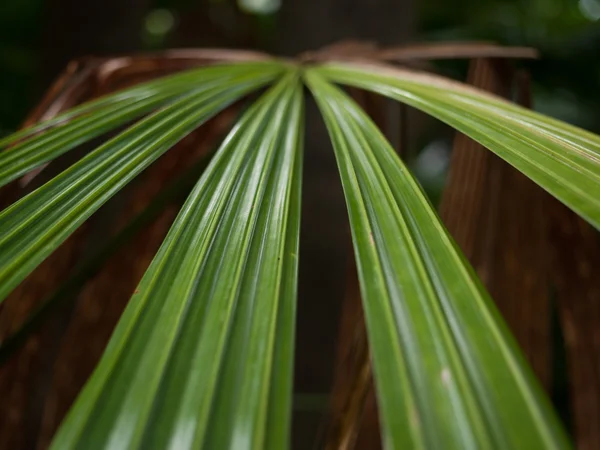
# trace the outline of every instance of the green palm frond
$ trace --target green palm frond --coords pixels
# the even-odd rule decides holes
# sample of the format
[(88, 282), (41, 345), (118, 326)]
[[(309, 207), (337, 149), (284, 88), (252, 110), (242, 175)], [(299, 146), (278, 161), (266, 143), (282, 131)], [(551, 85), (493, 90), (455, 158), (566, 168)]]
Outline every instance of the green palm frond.
[[(98, 148), (51, 181), (0, 213), (0, 301), (98, 208), (143, 170), (180, 140), (204, 122), (244, 94), (265, 84), (281, 72), (281, 66), (257, 68), (241, 66), (231, 66), (229, 76), (217, 83), (210, 72), (206, 80), (196, 72), (196, 78), (188, 81), (188, 92), (180, 98), (176, 97), (167, 105)], [(66, 128), (67, 132), (51, 135), (50, 144), (41, 135), (1, 154), (5, 160), (11, 161), (34, 160), (24, 164), (28, 170), (44, 162), (38, 155), (39, 141), (51, 149), (47, 158), (53, 158), (77, 144), (72, 137), (70, 123), (58, 128)], [(7, 169), (6, 180), (10, 180), (22, 172), (19, 163)], [(101, 113), (95, 112), (89, 116), (96, 119)]]
[(525, 109), (493, 96), (437, 76), (420, 74), (381, 65), (331, 64), (317, 71), (330, 80), (373, 91), (416, 107), (447, 123), (487, 147), (534, 181), (597, 228), (600, 228), (600, 137), (575, 127)]
[(564, 449), (570, 446), (553, 412), (489, 296), (440, 221), (416, 181), (366, 114), (332, 82), (374, 91), (424, 110), (488, 147), (594, 225), (600, 226), (600, 138), (458, 83), (374, 64), (330, 63), (305, 67), (275, 60), (218, 65), (192, 70), (150, 82), (78, 107), (54, 119), (0, 140), (0, 185), (6, 184), (90, 140), (128, 124), (128, 128), (88, 154), (74, 165), (0, 213), (0, 299), (4, 299), (31, 272), (104, 203), (195, 128), (250, 92), (272, 85), (241, 117), (203, 172), (125, 310), (99, 364), (53, 440), (52, 449), (206, 448), (282, 449), (289, 448), (300, 213), (303, 128), (303, 83), (307, 84), (322, 112), (334, 147), (349, 213), (386, 448), (459, 449)]
[(284, 448), (287, 442), (291, 405), (291, 377), (298, 250), (300, 175), (299, 143), (302, 135), (302, 101), (298, 76), (291, 73), (247, 112), (219, 150), (191, 194), (124, 314), (99, 366), (79, 398), (54, 442), (53, 448), (229, 448)]
[(334, 146), (348, 207), (369, 338), (374, 360), (374, 369), (385, 433), (384, 440), (390, 448), (443, 448), (447, 449), (524, 448), (565, 448), (565, 439), (553, 418), (546, 413), (548, 406), (494, 306), (448, 234), (417, 183), (369, 118), (347, 96), (309, 71), (308, 80), (326, 121)]

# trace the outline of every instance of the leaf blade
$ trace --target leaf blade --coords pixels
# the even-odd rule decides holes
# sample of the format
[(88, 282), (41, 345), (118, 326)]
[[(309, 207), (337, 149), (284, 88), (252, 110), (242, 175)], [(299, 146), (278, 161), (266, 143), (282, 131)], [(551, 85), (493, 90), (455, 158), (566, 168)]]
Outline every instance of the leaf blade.
[(408, 104), (422, 110), (447, 123), (482, 144), (530, 178), (597, 228), (600, 228), (600, 137), (593, 134), (510, 103), (502, 99), (456, 82), (449, 81), (434, 75), (426, 75), (376, 64), (368, 65), (341, 63), (322, 66), (316, 70), (329, 80), (373, 91)]
[(374, 374), (386, 448), (532, 448), (541, 449), (569, 447), (562, 430), (495, 307), (443, 226), (419, 186), (373, 123), (349, 98), (321, 78), (319, 69), (307, 70), (307, 80), (325, 119), (333, 141), (348, 207), (369, 338), (374, 360)]
[[(300, 147), (302, 100), (298, 76), (292, 74), (276, 86), (248, 111), (227, 138), (188, 199), (121, 319), (101, 361), (54, 440), (52, 448), (194, 448), (211, 448), (213, 442), (237, 442), (244, 436), (242, 448), (262, 448), (266, 441), (278, 445), (265, 448), (286, 448), (289, 443), (289, 419), (291, 399), (291, 375), (294, 310), (297, 274), (297, 254), (299, 217)], [(233, 402), (240, 405), (245, 414), (234, 414), (234, 420), (225, 422), (218, 418), (229, 415), (226, 393), (235, 387), (240, 389)], [(280, 373), (279, 390), (284, 397), (271, 404), (269, 380)], [(231, 343), (236, 330), (249, 330), (236, 334), (248, 337), (245, 355)], [(249, 309), (260, 306), (254, 313), (239, 314), (243, 304)], [(280, 339), (287, 342), (283, 352), (274, 344)], [(267, 427), (279, 436), (271, 440), (267, 436)], [(282, 411), (282, 404), (286, 415), (274, 418), (273, 411)]]
[(253, 72), (246, 73), (242, 70), (238, 75), (205, 91), (193, 92), (174, 102), (148, 117), (98, 148), (55, 178), (0, 213), (0, 300), (4, 299), (13, 288), (59, 245), (86, 219), (113, 195), (174, 144), (202, 123), (243, 95), (263, 85), (278, 75), (277, 71)]
[[(84, 104), (74, 108), (54, 118), (8, 136), (0, 141), (0, 186), (4, 185), (34, 168), (54, 159), (79, 145), (140, 117), (158, 107), (170, 104), (181, 96), (232, 81), (242, 73), (266, 74), (282, 70), (282, 64), (275, 62), (257, 62), (210, 66), (186, 71), (135, 86)], [(13, 144), (11, 148), (1, 148)]]

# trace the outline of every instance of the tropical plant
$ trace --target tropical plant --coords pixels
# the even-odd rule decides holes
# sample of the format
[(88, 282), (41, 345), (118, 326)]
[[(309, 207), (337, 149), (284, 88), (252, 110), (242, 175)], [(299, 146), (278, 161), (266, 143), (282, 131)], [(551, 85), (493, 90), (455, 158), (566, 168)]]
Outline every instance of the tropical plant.
[(332, 140), (347, 205), (373, 362), (385, 448), (460, 449), (562, 449), (571, 447), (552, 409), (486, 291), (444, 227), (414, 177), (364, 111), (335, 83), (369, 90), (421, 109), (483, 144), (596, 227), (600, 226), (600, 137), (520, 107), (489, 94), (434, 75), (363, 61), (294, 62), (255, 56), (247, 60), (195, 68), (102, 97), (0, 140), (0, 183), (4, 185), (92, 139), (128, 124), (127, 129), (108, 140), (63, 172), (0, 213), (0, 295), (2, 300), (104, 203), (195, 128), (247, 94), (270, 86), (242, 115), (202, 173), (125, 310), (101, 360), (53, 440), (53, 449), (82, 448), (264, 448), (277, 450), (289, 447), (301, 198), (304, 85), (316, 99)]

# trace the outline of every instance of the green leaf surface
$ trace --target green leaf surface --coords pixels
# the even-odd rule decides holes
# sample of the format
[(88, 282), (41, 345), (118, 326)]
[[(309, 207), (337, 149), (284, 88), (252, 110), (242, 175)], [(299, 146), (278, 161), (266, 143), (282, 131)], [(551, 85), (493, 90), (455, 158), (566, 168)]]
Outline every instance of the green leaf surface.
[(570, 448), (553, 412), (491, 300), (442, 224), (418, 184), (373, 123), (355, 103), (319, 74), (323, 73), (336, 80), (347, 81), (336, 70), (308, 69), (306, 79), (324, 116), (334, 147), (348, 208), (371, 350), (385, 447), (392, 449), (520, 449), (543, 450)]
[(67, 278), (53, 292), (49, 293), (17, 328), (0, 342), (0, 366), (25, 344), (32, 333), (45, 323), (49, 317), (57, 308), (69, 305), (76, 301), (82, 288), (89, 279), (96, 275), (113, 256), (136, 237), (140, 232), (151, 224), (163, 212), (167, 206), (182, 203), (206, 167), (214, 151), (209, 155), (204, 155), (182, 174), (162, 188), (147, 206), (134, 217), (115, 234), (84, 257), (78, 260), (77, 265)]
[[(186, 71), (182, 73), (139, 85), (82, 105), (55, 118), (19, 132), (0, 140), (0, 148), (13, 144), (13, 146), (0, 151), (0, 187), (42, 164), (52, 160), (72, 149), (105, 133), (129, 122), (161, 106), (171, 104), (182, 96), (205, 91), (230, 83), (234, 85), (241, 76), (253, 75), (259, 78), (268, 77), (283, 70), (281, 64), (274, 62), (246, 63), (212, 66)], [(43, 134), (34, 134), (44, 130)]]
[(302, 124), (302, 91), (298, 75), (292, 72), (267, 93), (246, 113), (224, 142), (189, 197), (126, 309), (97, 368), (69, 413), (52, 444), (52, 449), (215, 449), (220, 448), (281, 450), (289, 447), (294, 329), (297, 280), (300, 203)]
[(519, 170), (580, 215), (594, 226), (600, 229), (600, 137), (575, 127), (547, 117), (459, 83), (453, 82), (437, 76), (397, 69), (382, 65), (340, 63), (327, 65), (316, 70), (323, 76), (332, 81), (370, 90), (411, 105), (440, 119), (482, 144)]
[(194, 129), (243, 95), (271, 81), (281, 73), (281, 67), (277, 70), (253, 70), (237, 72), (236, 76), (199, 91), (194, 90), (132, 126), (127, 130), (98, 148), (53, 179), (0, 213), (0, 300), (4, 299), (15, 286), (21, 281), (97, 209), (153, 162)]

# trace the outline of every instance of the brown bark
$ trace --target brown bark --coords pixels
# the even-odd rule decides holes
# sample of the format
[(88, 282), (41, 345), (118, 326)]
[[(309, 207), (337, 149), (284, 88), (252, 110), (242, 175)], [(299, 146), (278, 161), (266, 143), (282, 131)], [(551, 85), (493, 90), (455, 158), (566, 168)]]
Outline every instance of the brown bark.
[(571, 408), (574, 418), (574, 439), (579, 450), (594, 450), (600, 448), (600, 267), (600, 244), (597, 231), (563, 205), (552, 198), (548, 198), (549, 219), (548, 224), (550, 241), (551, 271), (566, 348), (570, 387)]
[[(39, 369), (44, 363), (44, 355), (51, 350), (48, 336), (53, 330), (48, 325), (30, 337), (23, 348), (0, 368), (0, 396), (3, 400), (0, 405), (0, 449), (31, 449), (30, 433), (33, 427), (29, 420), (32, 404), (35, 400), (36, 389), (40, 381), (38, 377)], [(4, 307), (0, 313), (0, 332), (3, 338), (32, 311), (47, 292), (52, 292), (60, 283), (62, 277), (74, 266), (81, 251), (81, 245), (85, 230), (81, 228), (27, 278), (4, 302)]]
[[(518, 341), (543, 386), (548, 388), (550, 381), (550, 317), (546, 254), (544, 192), (533, 182), (476, 142), (461, 134), (457, 134), (452, 155), (449, 179), (441, 204), (441, 216), (448, 229), (480, 276)], [(509, 96), (512, 74), (506, 66), (499, 65), (500, 61), (480, 59), (472, 63), (468, 83), (503, 96)]]
[[(363, 418), (368, 420), (377, 417), (376, 406), (370, 410), (366, 411), (365, 404), (368, 396), (374, 393), (373, 389), (368, 345), (356, 268), (353, 258), (348, 267), (348, 281), (338, 336), (334, 377), (335, 383), (332, 390), (330, 407), (331, 413), (330, 422), (324, 442), (324, 450), (349, 450), (355, 448), (370, 448), (365, 446), (357, 447), (357, 440), (363, 426)], [(378, 427), (376, 422), (375, 430), (378, 435)]]
[[(444, 191), (440, 207), (440, 214), (447, 228), (473, 266), (481, 272), (485, 264), (488, 252), (482, 250), (487, 235), (492, 234), (482, 224), (493, 208), (488, 208), (489, 204), (495, 201), (493, 191), (497, 187), (497, 182), (492, 180), (493, 170), (492, 163), (494, 156), (482, 146), (461, 133), (456, 133), (451, 159), (447, 185)], [(496, 69), (496, 62), (486, 59), (472, 61), (467, 82), (482, 89), (506, 96), (509, 88), (507, 83)]]

